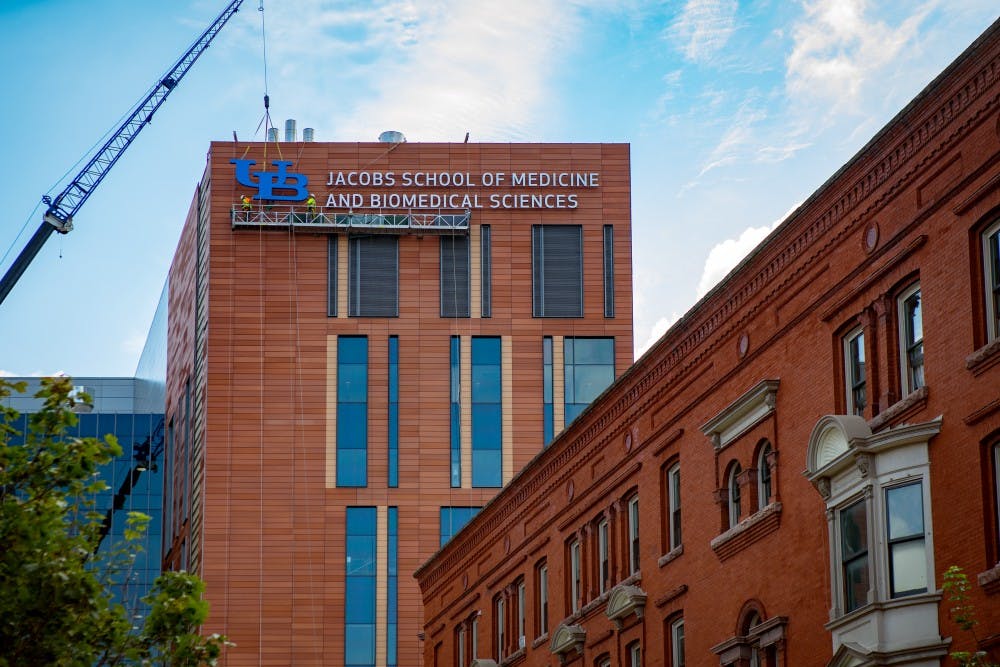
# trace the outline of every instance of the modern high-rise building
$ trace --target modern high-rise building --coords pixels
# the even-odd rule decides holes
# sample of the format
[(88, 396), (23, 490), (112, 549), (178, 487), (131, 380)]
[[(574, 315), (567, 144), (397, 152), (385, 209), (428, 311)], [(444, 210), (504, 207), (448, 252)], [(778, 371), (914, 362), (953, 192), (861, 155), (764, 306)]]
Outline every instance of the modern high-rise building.
[(212, 143), (170, 271), (166, 419), (165, 565), (194, 571), (205, 579), (212, 612), (207, 631), (222, 632), (238, 645), (227, 653), (227, 664), (419, 665), (422, 660), (423, 605), (412, 573), (477, 512), (631, 363), (633, 354), (629, 146), (622, 144), (409, 144), (397, 133), (386, 133), (384, 143)]

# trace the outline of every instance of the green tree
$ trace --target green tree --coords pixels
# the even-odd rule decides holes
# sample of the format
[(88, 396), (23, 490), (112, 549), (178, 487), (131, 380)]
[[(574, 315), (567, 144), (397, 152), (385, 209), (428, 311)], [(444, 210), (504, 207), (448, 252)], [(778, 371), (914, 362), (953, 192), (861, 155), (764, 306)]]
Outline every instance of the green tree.
[[(948, 614), (960, 629), (971, 634), (974, 644), (977, 648), (979, 643), (975, 628), (978, 624), (975, 607), (969, 598), (970, 585), (967, 576), (961, 568), (953, 565), (943, 573), (943, 583), (942, 588), (950, 605)], [(990, 662), (988, 654), (984, 651), (951, 651), (950, 656), (962, 667), (997, 667), (996, 663)]]
[[(93, 495), (108, 488), (97, 476), (98, 468), (122, 453), (113, 435), (103, 439), (67, 437), (67, 430), (76, 424), (73, 406), (89, 397), (73, 397), (69, 378), (44, 379), (36, 397), (43, 400), (43, 409), (30, 415), (22, 445), (11, 444), (18, 412), (0, 404), (0, 648), (0, 667), (47, 665), (90, 667), (94, 665), (136, 664), (190, 667), (214, 665), (227, 641), (218, 635), (203, 637), (196, 632), (208, 614), (208, 603), (201, 598), (205, 586), (196, 576), (176, 571), (159, 576), (145, 602), (152, 607), (142, 626), (134, 626), (130, 609), (111, 595), (110, 582), (127, 574), (149, 517), (138, 513), (130, 513), (123, 543), (102, 554), (100, 565), (95, 562), (104, 515), (94, 509)], [(25, 390), (25, 383), (10, 383), (0, 378), (0, 400)]]

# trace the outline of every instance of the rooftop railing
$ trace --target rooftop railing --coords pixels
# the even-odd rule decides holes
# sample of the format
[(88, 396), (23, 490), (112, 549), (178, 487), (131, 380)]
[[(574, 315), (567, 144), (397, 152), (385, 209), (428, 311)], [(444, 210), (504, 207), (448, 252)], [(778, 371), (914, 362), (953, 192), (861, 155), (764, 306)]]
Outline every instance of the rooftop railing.
[(469, 229), (470, 211), (457, 214), (431, 213), (392, 213), (372, 212), (366, 213), (336, 212), (317, 207), (316, 212), (308, 212), (296, 207), (263, 205), (246, 210), (234, 206), (231, 211), (232, 229), (262, 229), (279, 228), (283, 229), (345, 231), (355, 230), (370, 233), (384, 232), (397, 234), (404, 233), (423, 234), (427, 233), (452, 234), (464, 233)]

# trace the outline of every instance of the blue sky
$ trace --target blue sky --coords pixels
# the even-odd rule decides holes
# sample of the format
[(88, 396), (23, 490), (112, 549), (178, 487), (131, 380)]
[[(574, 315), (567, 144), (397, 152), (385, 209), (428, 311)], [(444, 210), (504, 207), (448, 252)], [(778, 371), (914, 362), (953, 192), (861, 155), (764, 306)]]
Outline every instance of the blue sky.
[[(805, 199), (998, 17), (995, 0), (866, 1), (860, 0), (644, 2), (640, 0), (373, 1), (269, 0), (265, 2), (268, 88), (275, 125), (290, 117), (316, 129), (317, 141), (374, 140), (383, 129), (399, 129), (414, 141), (480, 141), (627, 142), (631, 143), (636, 347), (643, 349), (691, 306), (781, 219)], [(0, 374), (132, 375), (211, 139), (253, 139), (263, 115), (264, 74), (259, 0), (248, 1), (205, 53), (76, 217), (75, 231), (53, 237), (0, 308)], [(0, 255), (13, 248), (0, 266), (3, 272), (40, 222), (39, 199), (62, 190), (61, 177), (139, 100), (225, 5), (225, 0), (98, 0), (5, 0), (0, 3), (0, 50), (5, 160), (0, 161)]]

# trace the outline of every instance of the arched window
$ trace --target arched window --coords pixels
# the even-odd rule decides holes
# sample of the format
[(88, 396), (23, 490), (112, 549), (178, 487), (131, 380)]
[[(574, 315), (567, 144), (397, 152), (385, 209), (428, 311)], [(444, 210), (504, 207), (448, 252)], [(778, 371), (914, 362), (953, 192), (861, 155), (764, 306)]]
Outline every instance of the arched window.
[(731, 465), (728, 477), (728, 485), (729, 527), (731, 528), (739, 523), (741, 515), (741, 492), (738, 477), (743, 470), (738, 462)]
[(758, 475), (758, 509), (763, 509), (769, 505), (772, 499), (773, 493), (772, 478), (770, 465), (768, 460), (772, 450), (771, 444), (767, 441), (760, 447), (757, 462)]

